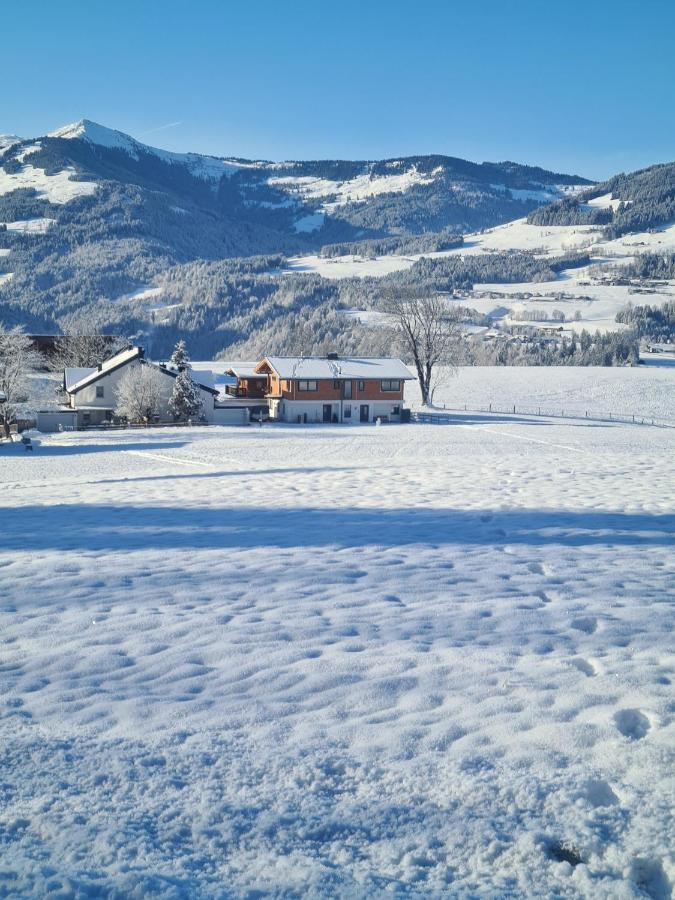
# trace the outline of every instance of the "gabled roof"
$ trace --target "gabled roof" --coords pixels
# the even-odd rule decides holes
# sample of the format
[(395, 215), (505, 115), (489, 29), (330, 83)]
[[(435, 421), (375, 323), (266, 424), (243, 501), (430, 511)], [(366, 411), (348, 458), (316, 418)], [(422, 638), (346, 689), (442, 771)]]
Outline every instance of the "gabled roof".
[(98, 370), (94, 367), (69, 367), (64, 369), (64, 384), (66, 392), (70, 392), (74, 385)]
[(396, 358), (363, 358), (341, 357), (336, 359), (323, 357), (266, 357), (256, 366), (257, 370), (266, 363), (283, 380), (304, 379), (327, 380), (354, 379), (381, 379), (414, 380), (414, 376), (401, 360)]
[[(128, 347), (103, 362), (96, 368), (79, 369), (75, 368), (66, 369), (64, 373), (65, 390), (70, 394), (74, 394), (120, 368), (136, 360), (149, 365), (153, 365), (163, 373), (173, 378), (178, 376), (179, 370), (162, 364), (158, 364), (145, 360), (143, 347)], [(191, 373), (193, 381), (202, 389), (214, 395), (219, 395), (214, 386), (213, 373), (207, 369)]]
[(248, 378), (261, 377), (265, 374), (256, 371), (258, 363), (254, 361), (246, 361), (232, 364), (230, 368), (227, 369), (225, 374), (233, 376), (237, 378)]
[(136, 359), (143, 359), (144, 353), (143, 348), (139, 347), (129, 347), (120, 351), (113, 356), (103, 362), (96, 368), (88, 370), (88, 374), (84, 375), (81, 379), (73, 383), (68, 387), (66, 375), (66, 383), (65, 388), (68, 393), (76, 393), (80, 390), (94, 383), (104, 376)]
[[(203, 369), (197, 371), (190, 369), (191, 379), (197, 386), (214, 395), (218, 395), (219, 391), (214, 386), (214, 377), (212, 371)], [(162, 373), (174, 378), (178, 377), (180, 370), (163, 364), (157, 364), (148, 362), (148, 364), (156, 366)]]

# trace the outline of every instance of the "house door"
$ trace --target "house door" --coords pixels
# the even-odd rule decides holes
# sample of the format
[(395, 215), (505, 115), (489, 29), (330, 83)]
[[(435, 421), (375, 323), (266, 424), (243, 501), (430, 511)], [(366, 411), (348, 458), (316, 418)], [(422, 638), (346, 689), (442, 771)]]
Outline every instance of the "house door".
[(323, 404), (323, 423), (330, 423), (332, 419), (332, 404)]
[(369, 405), (363, 403), (360, 407), (360, 422), (369, 422)]

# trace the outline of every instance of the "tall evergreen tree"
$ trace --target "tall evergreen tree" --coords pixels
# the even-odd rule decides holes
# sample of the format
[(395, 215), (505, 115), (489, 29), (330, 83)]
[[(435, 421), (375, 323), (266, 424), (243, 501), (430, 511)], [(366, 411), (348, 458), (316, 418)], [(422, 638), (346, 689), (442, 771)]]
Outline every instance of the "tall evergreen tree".
[(175, 379), (172, 395), (169, 401), (169, 407), (174, 416), (179, 420), (186, 421), (196, 416), (201, 412), (203, 401), (199, 389), (192, 379), (188, 368), (183, 368)]
[(172, 365), (181, 371), (186, 370), (191, 368), (190, 358), (186, 346), (185, 342), (182, 338), (176, 344), (170, 360), (171, 365)]

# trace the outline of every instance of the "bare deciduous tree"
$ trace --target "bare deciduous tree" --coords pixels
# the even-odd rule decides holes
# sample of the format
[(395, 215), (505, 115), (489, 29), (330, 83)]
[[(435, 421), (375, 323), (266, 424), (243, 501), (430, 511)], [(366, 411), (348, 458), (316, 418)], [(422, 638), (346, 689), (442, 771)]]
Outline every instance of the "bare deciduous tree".
[(9, 433), (9, 425), (14, 419), (22, 404), (30, 399), (31, 387), (28, 377), (30, 372), (42, 367), (44, 363), (42, 356), (35, 348), (30, 338), (18, 326), (8, 330), (0, 324), (0, 390), (6, 399), (0, 406), (0, 422), (4, 426), (5, 433)]
[(119, 416), (124, 418), (133, 423), (148, 423), (152, 418), (160, 413), (165, 397), (165, 380), (167, 376), (162, 374), (154, 365), (142, 364), (129, 369), (120, 380), (117, 391), (115, 412)]
[(431, 405), (437, 387), (456, 372), (459, 350), (459, 331), (456, 315), (446, 299), (440, 295), (424, 294), (402, 288), (384, 295), (383, 309), (389, 315), (395, 341), (412, 361), (415, 368), (424, 405)]

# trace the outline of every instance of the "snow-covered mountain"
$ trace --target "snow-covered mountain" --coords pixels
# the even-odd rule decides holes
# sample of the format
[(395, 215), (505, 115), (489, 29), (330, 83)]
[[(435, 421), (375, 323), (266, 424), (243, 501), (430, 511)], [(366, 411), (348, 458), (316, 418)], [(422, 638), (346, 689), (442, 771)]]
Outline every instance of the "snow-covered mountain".
[[(473, 163), (445, 156), (425, 156), (377, 161), (294, 161), (278, 162), (174, 153), (146, 145), (131, 136), (84, 119), (31, 141), (7, 138), (5, 172), (0, 183), (0, 194), (30, 187), (33, 178), (37, 192), (51, 201), (61, 202), (62, 190), (50, 193), (42, 173), (66, 172), (70, 181), (113, 181), (163, 187), (202, 205), (201, 188), (186, 179), (208, 183), (212, 194), (221, 195), (220, 212), (234, 211), (238, 220), (252, 219), (290, 236), (299, 235), (311, 243), (408, 233), (421, 233), (449, 228), (457, 232), (497, 224), (589, 185), (585, 179), (512, 163)], [(32, 158), (27, 172), (11, 163), (23, 162), (29, 154)], [(88, 192), (86, 188), (71, 189), (72, 198)]]
[(213, 157), (194, 153), (179, 154), (146, 145), (126, 134), (106, 127), (87, 119), (83, 119), (78, 122), (67, 125), (48, 134), (47, 138), (84, 141), (99, 148), (121, 151), (129, 155), (132, 159), (137, 160), (143, 155), (151, 154), (165, 162), (175, 165), (184, 166), (196, 177), (216, 180), (235, 171), (241, 165)]
[[(372, 308), (379, 278), (409, 282), (419, 278), (428, 289), (452, 290), (470, 283), (523, 283), (535, 272), (546, 280), (552, 271), (547, 263), (531, 265), (531, 259), (564, 255), (568, 250), (648, 230), (675, 219), (675, 165), (658, 166), (595, 186), (585, 179), (510, 162), (480, 163), (439, 155), (373, 160), (273, 161), (174, 153), (153, 147), (87, 119), (32, 139), (0, 138), (0, 320), (18, 322), (34, 330), (53, 332), (76, 324), (141, 337), (164, 354), (179, 331), (192, 341), (194, 352), (206, 356), (227, 347), (245, 345), (254, 332), (272, 341), (279, 332), (311, 319), (310, 333), (297, 337), (303, 347), (334, 339), (346, 318), (335, 315), (340, 308)], [(438, 258), (447, 253), (474, 260), (493, 257), (494, 263), (471, 263), (471, 275)], [(609, 325), (615, 306), (594, 304), (595, 319)], [(593, 201), (608, 194), (606, 204)], [(516, 253), (514, 264), (503, 257)]]

